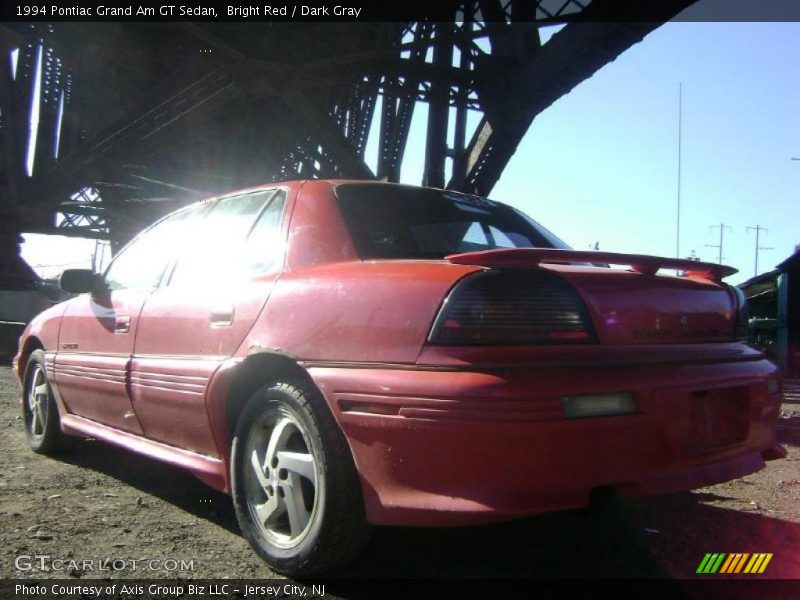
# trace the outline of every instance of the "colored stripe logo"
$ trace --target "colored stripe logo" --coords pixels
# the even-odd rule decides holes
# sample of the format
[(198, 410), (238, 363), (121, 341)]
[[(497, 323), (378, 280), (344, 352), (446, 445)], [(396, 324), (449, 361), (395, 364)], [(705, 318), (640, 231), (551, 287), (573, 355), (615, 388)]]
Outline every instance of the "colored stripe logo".
[(760, 574), (765, 572), (767, 566), (773, 557), (773, 553), (706, 553), (696, 571), (699, 574)]

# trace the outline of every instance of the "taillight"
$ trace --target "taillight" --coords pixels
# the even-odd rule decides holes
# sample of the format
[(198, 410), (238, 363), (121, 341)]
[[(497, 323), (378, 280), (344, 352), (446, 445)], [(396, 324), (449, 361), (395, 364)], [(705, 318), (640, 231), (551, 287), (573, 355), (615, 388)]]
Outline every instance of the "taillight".
[(466, 277), (453, 288), (442, 306), (429, 336), (429, 342), (435, 344), (501, 345), (506, 344), (579, 343), (595, 342), (595, 336), (583, 302), (575, 290), (555, 273), (539, 269), (515, 269), (498, 271), (486, 271)]
[(737, 312), (735, 333), (734, 337), (735, 341), (747, 341), (749, 337), (749, 308), (747, 299), (743, 291), (738, 286), (730, 286), (736, 296), (737, 304)]

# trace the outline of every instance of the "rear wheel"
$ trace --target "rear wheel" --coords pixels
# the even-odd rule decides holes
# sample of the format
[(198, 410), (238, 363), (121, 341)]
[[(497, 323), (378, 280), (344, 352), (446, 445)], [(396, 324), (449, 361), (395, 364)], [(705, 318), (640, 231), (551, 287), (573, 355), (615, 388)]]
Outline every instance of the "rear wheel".
[(245, 537), (257, 553), (277, 571), (292, 575), (308, 575), (332, 570), (355, 558), (367, 541), (370, 529), (365, 520), (360, 484), (348, 446), (318, 391), (304, 381), (286, 381), (265, 386), (251, 397), (239, 418), (233, 443), (231, 463), (233, 496), (238, 521)]
[(61, 430), (58, 408), (47, 378), (44, 359), (44, 352), (36, 349), (30, 356), (27, 364), (23, 390), (22, 410), (26, 436), (29, 445), (36, 453), (49, 454), (64, 449), (67, 444), (64, 435)]

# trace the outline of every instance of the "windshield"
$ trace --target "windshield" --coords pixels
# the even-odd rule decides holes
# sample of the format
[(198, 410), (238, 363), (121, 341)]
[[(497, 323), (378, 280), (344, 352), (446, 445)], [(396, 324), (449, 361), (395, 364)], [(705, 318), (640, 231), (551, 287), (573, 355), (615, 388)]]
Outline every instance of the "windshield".
[(447, 191), (388, 184), (343, 184), (336, 188), (338, 202), (357, 251), (362, 259), (421, 259), (442, 258), (451, 254), (501, 248), (569, 248), (566, 244), (524, 214), (508, 206), (480, 197)]

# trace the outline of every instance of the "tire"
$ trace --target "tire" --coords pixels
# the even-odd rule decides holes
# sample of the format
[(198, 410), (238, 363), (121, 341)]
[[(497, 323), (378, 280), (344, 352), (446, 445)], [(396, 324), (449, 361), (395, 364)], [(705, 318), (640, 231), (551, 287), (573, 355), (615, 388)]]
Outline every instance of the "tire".
[(68, 445), (66, 436), (62, 433), (61, 428), (59, 410), (47, 377), (43, 350), (34, 350), (29, 357), (25, 372), (22, 402), (22, 414), (27, 442), (33, 451), (42, 454), (51, 454), (64, 450)]
[(291, 576), (304, 576), (332, 571), (353, 560), (361, 551), (369, 538), (371, 527), (366, 523), (360, 483), (349, 448), (321, 395), (312, 385), (303, 381), (286, 381), (265, 385), (250, 398), (238, 419), (232, 446), (231, 463), (232, 494), (237, 517), (242, 533), (256, 553), (276, 571)]

